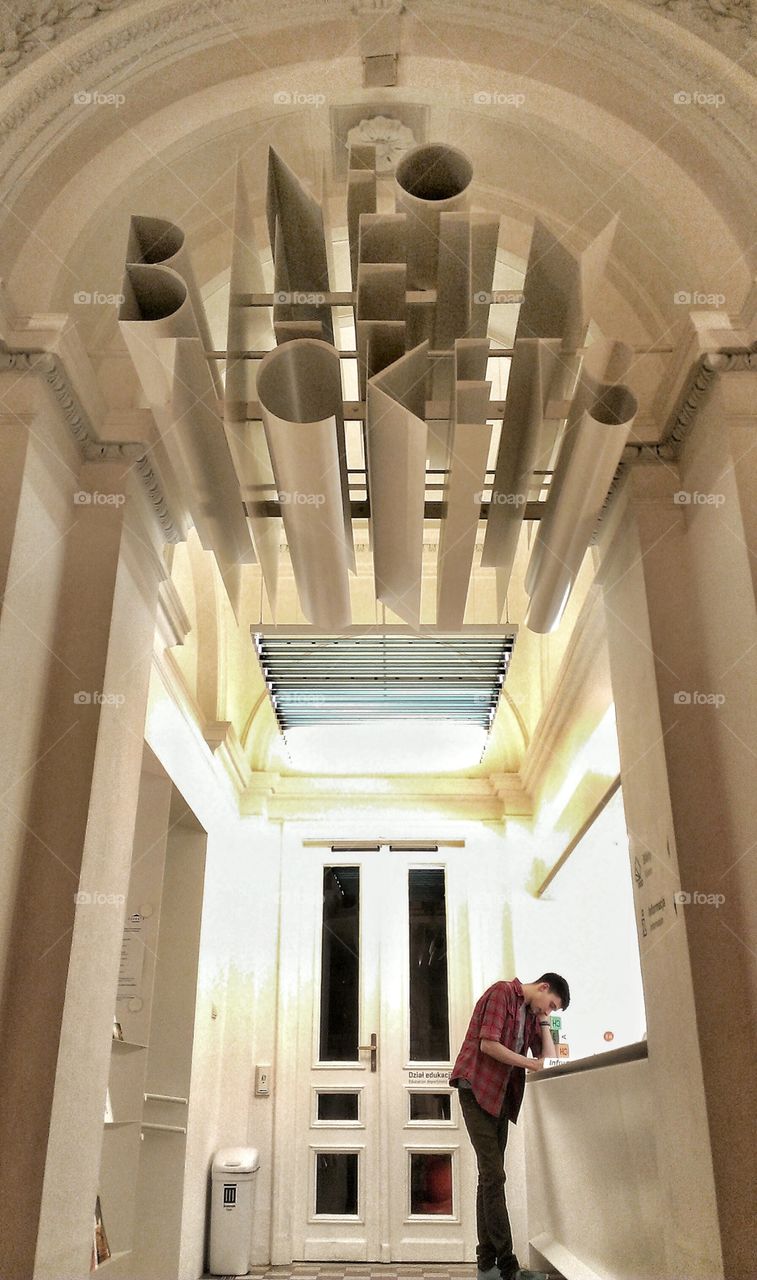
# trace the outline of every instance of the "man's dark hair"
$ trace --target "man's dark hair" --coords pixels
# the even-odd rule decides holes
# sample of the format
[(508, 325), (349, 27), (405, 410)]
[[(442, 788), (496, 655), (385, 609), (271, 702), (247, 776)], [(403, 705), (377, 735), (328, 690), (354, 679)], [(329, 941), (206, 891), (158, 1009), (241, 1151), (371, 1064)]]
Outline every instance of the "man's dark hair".
[(548, 983), (550, 992), (560, 999), (562, 1009), (566, 1011), (570, 1002), (570, 993), (567, 981), (559, 974), (552, 972), (548, 972), (541, 975), (536, 981), (537, 984)]

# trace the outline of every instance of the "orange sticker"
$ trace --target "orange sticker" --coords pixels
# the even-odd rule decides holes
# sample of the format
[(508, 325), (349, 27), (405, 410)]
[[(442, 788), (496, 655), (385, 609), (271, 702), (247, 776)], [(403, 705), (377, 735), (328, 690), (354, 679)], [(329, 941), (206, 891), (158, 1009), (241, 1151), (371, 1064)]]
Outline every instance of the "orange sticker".
[(604, 1040), (608, 1042), (614, 1040), (614, 1033), (611, 1031), (606, 1031), (604, 1034)]

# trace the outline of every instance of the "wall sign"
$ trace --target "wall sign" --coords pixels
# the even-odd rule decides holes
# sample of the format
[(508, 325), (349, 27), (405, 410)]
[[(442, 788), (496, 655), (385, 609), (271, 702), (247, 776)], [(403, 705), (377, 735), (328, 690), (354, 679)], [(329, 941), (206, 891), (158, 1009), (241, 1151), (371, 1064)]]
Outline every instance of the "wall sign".
[(437, 1084), (441, 1083), (448, 1084), (451, 1068), (443, 1069), (407, 1069), (408, 1075), (408, 1079), (412, 1082), (432, 1083)]
[(142, 934), (144, 919), (142, 913), (136, 912), (128, 918), (124, 928), (118, 982), (117, 999), (139, 997), (141, 993), (145, 948)]

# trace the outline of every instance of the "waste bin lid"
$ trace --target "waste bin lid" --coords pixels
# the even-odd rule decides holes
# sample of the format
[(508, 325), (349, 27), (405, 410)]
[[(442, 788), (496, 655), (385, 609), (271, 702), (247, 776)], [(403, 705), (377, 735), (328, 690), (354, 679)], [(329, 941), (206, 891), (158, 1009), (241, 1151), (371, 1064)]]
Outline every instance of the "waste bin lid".
[(250, 1173), (259, 1169), (259, 1152), (257, 1148), (240, 1146), (219, 1149), (214, 1156), (212, 1167), (212, 1173), (222, 1175)]

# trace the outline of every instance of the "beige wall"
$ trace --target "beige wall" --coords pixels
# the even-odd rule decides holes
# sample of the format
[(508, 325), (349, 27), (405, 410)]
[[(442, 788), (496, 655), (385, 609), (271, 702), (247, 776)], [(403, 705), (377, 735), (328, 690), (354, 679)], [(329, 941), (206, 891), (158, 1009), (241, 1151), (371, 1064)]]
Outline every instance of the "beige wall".
[[(753, 1013), (757, 991), (754, 964), (754, 848), (753, 727), (755, 719), (755, 600), (740, 496), (735, 478), (742, 465), (728, 427), (734, 414), (744, 423), (739, 375), (717, 388), (686, 443), (680, 467), (633, 470), (603, 545), (602, 577), (632, 860), (638, 857), (643, 875), (635, 894), (649, 1030), (649, 1064), (657, 1113), (658, 1162), (666, 1192), (666, 1262), (671, 1275), (745, 1277), (751, 1273), (755, 1248), (748, 1188), (754, 1183), (754, 1148), (735, 1098), (742, 1097), (754, 1063)], [(680, 491), (723, 495), (723, 504), (675, 501)], [(675, 899), (682, 891), (704, 897), (685, 905)]]

